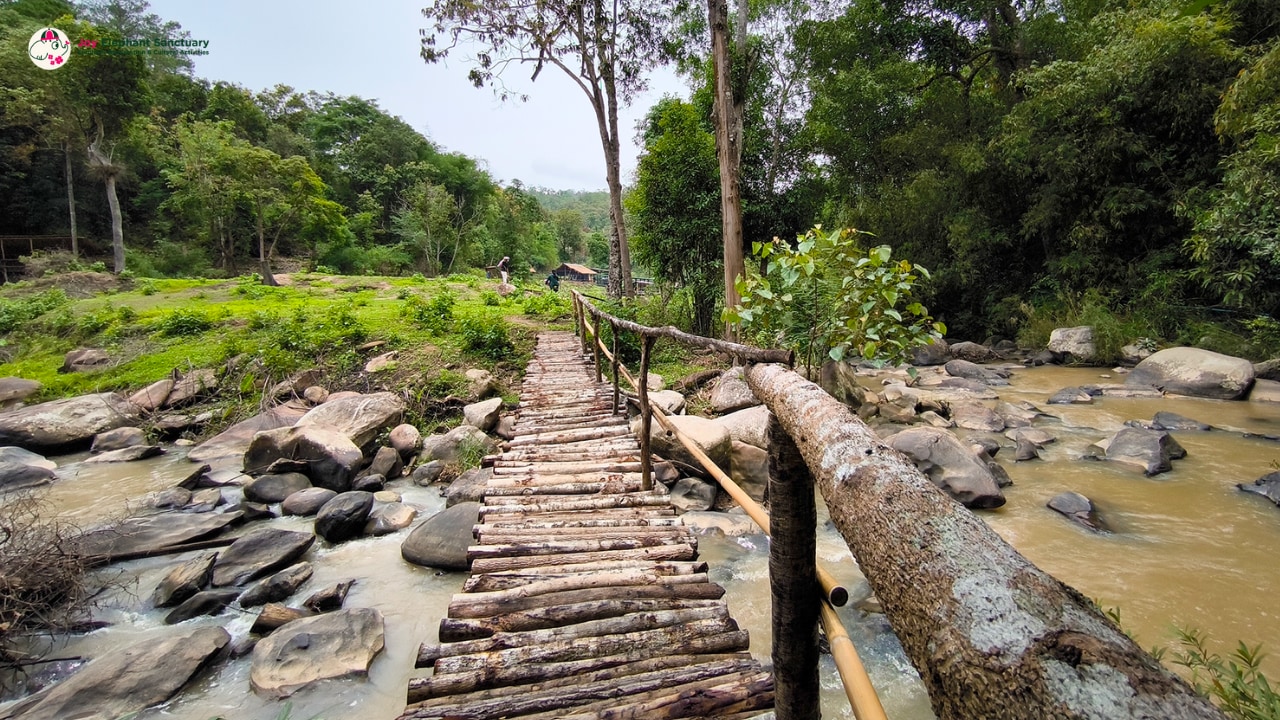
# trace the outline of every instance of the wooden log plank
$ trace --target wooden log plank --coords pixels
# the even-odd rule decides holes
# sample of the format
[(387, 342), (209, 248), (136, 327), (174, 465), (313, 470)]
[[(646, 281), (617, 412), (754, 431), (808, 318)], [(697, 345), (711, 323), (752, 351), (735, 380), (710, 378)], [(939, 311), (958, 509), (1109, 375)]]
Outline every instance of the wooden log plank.
[(533, 519), (510, 522), (485, 523), (474, 526), (474, 534), (479, 535), (493, 531), (514, 529), (535, 530), (553, 530), (567, 528), (610, 527), (632, 527), (636, 528), (653, 527), (668, 527), (681, 525), (680, 517), (646, 517), (600, 518), (585, 516), (581, 519), (564, 519), (551, 521), (538, 519)]
[(432, 667), (439, 659), (460, 655), (484, 653), (574, 639), (621, 634), (662, 628), (705, 620), (730, 620), (727, 605), (720, 604), (712, 606), (671, 610), (648, 611), (592, 620), (546, 629), (496, 633), (488, 637), (466, 641), (420, 644), (415, 667)]
[(512, 667), (485, 668), (480, 670), (450, 673), (437, 673), (431, 676), (410, 679), (408, 686), (409, 703), (502, 686), (517, 688), (530, 683), (571, 682), (584, 674), (609, 671), (619, 676), (631, 674), (630, 667), (637, 667), (639, 672), (650, 669), (729, 659), (751, 657), (744, 651), (735, 652), (719, 649), (737, 643), (736, 633), (728, 633), (690, 641), (688, 648), (701, 647), (703, 651), (672, 655), (646, 648), (612, 655), (555, 663), (543, 663)]
[(678, 542), (685, 542), (697, 536), (687, 527), (678, 525), (667, 527), (609, 527), (565, 528), (553, 533), (538, 529), (527, 531), (508, 529), (488, 532), (477, 536), (477, 544), (486, 545), (520, 545), (540, 542), (549, 536), (554, 536), (557, 542), (575, 540), (623, 538), (628, 539), (663, 537), (677, 538)]
[(630, 427), (624, 424), (616, 425), (596, 426), (577, 429), (564, 430), (518, 435), (509, 441), (509, 446), (514, 448), (532, 445), (580, 442), (590, 440), (632, 435)]
[(659, 546), (687, 545), (696, 548), (697, 538), (693, 533), (679, 536), (654, 535), (626, 538), (617, 538), (550, 540), (497, 545), (473, 545), (468, 547), (467, 554), (469, 560), (474, 560), (505, 557), (522, 557), (622, 550), (629, 550)]
[(544, 485), (533, 485), (525, 487), (486, 486), (486, 497), (523, 497), (547, 495), (588, 495), (635, 492), (642, 490), (642, 483), (638, 481), (625, 481), (620, 475), (618, 479), (593, 482), (579, 482)]
[(477, 559), (471, 562), (472, 572), (480, 573), (564, 564), (601, 561), (637, 559), (650, 560), (693, 560), (697, 554), (696, 547), (689, 545), (668, 545), (628, 550), (620, 550), (522, 557), (488, 558)]
[(602, 600), (555, 606), (511, 613), (481, 619), (443, 618), (439, 626), (439, 639), (443, 642), (452, 642), (488, 637), (497, 632), (519, 632), (543, 629), (619, 616), (635, 612), (647, 612), (708, 607), (725, 604), (723, 600), (670, 598), (638, 599), (627, 599)]
[(586, 498), (576, 498), (571, 500), (553, 501), (543, 500), (535, 503), (523, 504), (508, 503), (497, 505), (487, 504), (480, 509), (480, 518), (485, 518), (492, 512), (522, 513), (529, 514), (555, 513), (579, 510), (592, 510), (616, 508), (630, 508), (669, 505), (669, 498), (643, 493)]
[(708, 564), (704, 561), (660, 561), (638, 560), (617, 560), (611, 561), (565, 565), (555, 565), (504, 571), (482, 575), (474, 575), (473, 578), (510, 576), (517, 577), (551, 577), (577, 573), (635, 568), (644, 568), (671, 575), (684, 575), (708, 572)]
[(497, 590), (459, 593), (453, 595), (449, 607), (452, 614), (455, 604), (473, 606), (478, 603), (493, 603), (500, 608), (504, 602), (546, 594), (591, 588), (619, 587), (654, 584), (664, 584), (673, 585), (689, 583), (708, 583), (707, 573), (693, 573), (686, 575), (663, 574), (651, 568), (624, 568), (626, 569), (571, 574), (558, 577), (548, 577), (512, 587)]
[(575, 660), (596, 655), (608, 655), (636, 648), (667, 648), (667, 654), (682, 654), (679, 649), (687, 640), (724, 633), (738, 631), (736, 623), (731, 619), (710, 619), (689, 622), (655, 629), (609, 635), (578, 638), (507, 649), (446, 657), (436, 661), (437, 672), (451, 672), (480, 669), (488, 666)]
[[(577, 413), (557, 421), (550, 422), (544, 427), (529, 423), (525, 423), (523, 427), (517, 423), (514, 439), (519, 439), (523, 437), (536, 436), (546, 432), (559, 432), (589, 428), (614, 427), (630, 427), (625, 418), (621, 418), (611, 413), (603, 413), (585, 416)], [(527, 418), (517, 418), (522, 420)]]
[(574, 708), (569, 713), (563, 710), (521, 716), (524, 720), (662, 720), (678, 718), (719, 718), (723, 715), (771, 707), (773, 700), (773, 679), (769, 673), (753, 670), (707, 680), (693, 682), (640, 694), (624, 699), (599, 701)]
[(543, 522), (572, 521), (595, 519), (604, 520), (638, 520), (668, 518), (677, 518), (673, 508), (657, 506), (636, 508), (591, 508), (533, 515), (523, 512), (503, 512), (495, 508), (485, 514), (483, 524), (520, 524), (534, 521)]
[(626, 480), (637, 480), (641, 477), (635, 473), (581, 473), (553, 475), (545, 474), (521, 476), (494, 476), (487, 481), (487, 488), (502, 487), (537, 487), (562, 483), (601, 481), (612, 478), (620, 478)]
[(709, 681), (721, 681), (748, 672), (760, 672), (747, 661), (734, 659), (723, 661), (659, 669), (636, 674), (590, 681), (585, 678), (579, 683), (548, 688), (526, 688), (525, 692), (516, 694), (495, 694), (484, 691), (460, 696), (425, 701), (404, 716), (417, 719), (434, 718), (465, 720), (485, 720), (517, 716), (531, 712), (566, 710), (591, 702), (612, 699), (623, 700), (632, 696), (648, 693), (658, 689)]
[(654, 599), (669, 598), (692, 599), (720, 599), (724, 593), (723, 587), (713, 583), (660, 583), (573, 590), (512, 599), (496, 603), (464, 603), (450, 602), (449, 617), (478, 619), (494, 617), (498, 615), (554, 606), (613, 599), (620, 596), (635, 599)]
[(1099, 717), (1224, 718), (1220, 710), (1134, 643), (1088, 599), (1030, 563), (977, 517), (930, 482), (910, 460), (885, 445), (873, 431), (818, 386), (784, 368), (770, 365), (747, 368), (747, 382), (795, 441), (831, 510), (830, 516), (850, 547), (929, 692), (938, 719), (1052, 717), (1066, 719)]
[(585, 472), (597, 472), (616, 473), (639, 472), (640, 468), (639, 462), (631, 461), (626, 462), (594, 461), (579, 462), (533, 461), (504, 461), (495, 462), (494, 474), (499, 475), (517, 475), (535, 473), (561, 474)]

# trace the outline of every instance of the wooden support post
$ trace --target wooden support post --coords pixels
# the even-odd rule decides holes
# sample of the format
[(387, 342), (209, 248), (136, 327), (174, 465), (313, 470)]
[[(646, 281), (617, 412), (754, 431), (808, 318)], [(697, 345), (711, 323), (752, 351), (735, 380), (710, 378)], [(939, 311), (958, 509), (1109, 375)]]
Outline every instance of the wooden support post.
[(584, 356), (588, 353), (587, 337), (586, 312), (584, 303), (580, 296), (574, 295), (577, 300), (577, 310), (576, 321), (580, 328), (580, 339), (581, 351)]
[(769, 422), (769, 485), (771, 532), (769, 567), (772, 602), (772, 658), (776, 681), (775, 712), (778, 720), (817, 720), (821, 716), (818, 665), (819, 655), (818, 632), (820, 593), (816, 569), (816, 513), (813, 479), (795, 445), (772, 415)]
[(593, 320), (594, 336), (592, 346), (594, 359), (595, 381), (597, 384), (602, 382), (602, 376), (600, 360), (600, 349), (602, 341), (600, 333), (600, 321), (598, 316), (593, 316)]
[(619, 351), (618, 328), (616, 323), (610, 320), (612, 344), (613, 405), (614, 414), (619, 413), (620, 403), (620, 389), (619, 385), (620, 375), (620, 360)]
[(642, 489), (648, 491), (653, 490), (652, 477), (651, 442), (651, 422), (652, 418), (648, 393), (648, 373), (652, 347), (656, 338), (647, 335), (642, 341), (641, 360), (638, 380), (639, 382), (638, 392), (641, 415), (641, 430), (640, 434)]

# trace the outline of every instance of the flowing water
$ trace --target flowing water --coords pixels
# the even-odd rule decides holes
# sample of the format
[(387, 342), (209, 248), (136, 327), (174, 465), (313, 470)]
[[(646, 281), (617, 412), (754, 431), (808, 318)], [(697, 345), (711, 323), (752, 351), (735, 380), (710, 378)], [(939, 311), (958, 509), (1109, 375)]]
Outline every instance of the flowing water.
[[(1109, 381), (1099, 369), (1040, 368), (1015, 372), (1012, 387), (997, 389), (1004, 401), (1030, 400), (1055, 417), (1036, 423), (1060, 439), (1047, 447), (1042, 460), (1019, 463), (1000, 457), (1016, 484), (1006, 489), (1007, 505), (979, 516), (1031, 561), (1105, 606), (1119, 608), (1123, 625), (1144, 647), (1173, 644), (1175, 625), (1206, 630), (1224, 655), (1241, 639), (1280, 654), (1280, 623), (1276, 617), (1280, 578), (1273, 556), (1280, 545), (1280, 507), (1235, 488), (1268, 472), (1280, 457), (1280, 443), (1241, 437), (1240, 431), (1280, 435), (1280, 405), (1171, 398), (1152, 400), (1102, 398), (1086, 406), (1049, 406), (1043, 403), (1059, 387)], [(297, 598), (347, 578), (360, 578), (348, 597), (348, 607), (376, 607), (386, 618), (386, 650), (372, 663), (369, 680), (330, 681), (293, 696), (291, 718), (388, 720), (400, 714), (418, 643), (434, 641), (450, 595), (460, 590), (465, 573), (439, 573), (410, 565), (399, 558), (404, 532), (327, 547), (319, 541), (306, 556), (317, 570)], [(58, 458), (60, 480), (44, 494), (66, 516), (85, 527), (100, 518), (118, 516), (148, 492), (169, 488), (192, 469), (179, 448), (162, 457), (125, 465), (82, 465), (82, 455)], [(725, 586), (733, 615), (752, 633), (752, 652), (766, 662), (771, 648), (766, 537), (707, 537), (700, 543), (701, 556), (711, 564), (713, 579)], [(89, 657), (165, 631), (162, 612), (148, 609), (147, 597), (166, 571), (187, 555), (136, 561), (115, 566), (127, 588), (102, 597), (98, 616), (114, 626), (71, 640), (56, 653)], [(1149, 419), (1158, 410), (1175, 412), (1222, 428), (1208, 433), (1176, 433), (1189, 455), (1169, 472), (1151, 479), (1121, 466), (1078, 459), (1089, 444), (1108, 436), (1129, 419)], [(905, 720), (931, 719), (928, 699), (883, 616), (856, 611), (851, 605), (840, 612), (891, 718)], [(142, 713), (137, 720), (274, 720), (284, 706), (250, 692), (248, 658), (224, 662), (176, 700)], [(820, 503), (819, 560), (859, 599), (871, 592)], [(1090, 533), (1044, 507), (1051, 496), (1070, 489), (1094, 499), (1112, 533)], [(824, 718), (852, 718), (832, 662), (825, 656), (822, 667)], [(392, 485), (426, 515), (443, 508), (438, 490), (400, 481)], [(246, 635), (253, 615), (247, 614), (227, 622), (227, 616), (188, 622), (226, 625), (234, 638)], [(310, 532), (310, 520), (287, 518), (275, 521), (281, 527)], [(1271, 677), (1280, 677), (1280, 655), (1263, 660)]]

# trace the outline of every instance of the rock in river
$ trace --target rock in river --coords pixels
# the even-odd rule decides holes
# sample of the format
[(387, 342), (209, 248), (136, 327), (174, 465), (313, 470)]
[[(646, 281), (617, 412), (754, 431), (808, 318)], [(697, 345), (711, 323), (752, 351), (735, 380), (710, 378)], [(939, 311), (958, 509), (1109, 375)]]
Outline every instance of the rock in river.
[(244, 486), (245, 497), (250, 501), (270, 504), (283, 501), (295, 493), (312, 488), (311, 482), (307, 476), (301, 473), (290, 472), (278, 474), (266, 474), (260, 476)]
[(68, 451), (87, 446), (95, 435), (119, 427), (136, 423), (140, 415), (140, 409), (116, 393), (102, 393), (51, 401), (0, 413), (0, 445), (15, 445), (29, 450), (55, 452)]
[(466, 570), (469, 566), (466, 549), (473, 543), (473, 527), (478, 520), (480, 503), (469, 502), (455, 505), (428, 518), (411, 531), (402, 545), (402, 557), (408, 562), (422, 566), (453, 570)]
[(111, 652), (96, 659), (70, 678), (7, 709), (8, 717), (19, 717), (23, 720), (67, 720), (71, 718), (116, 718), (131, 714), (168, 699), (220, 654), (231, 640), (227, 631), (219, 627), (203, 627), (158, 638), (150, 638), (122, 650)]
[(1280, 472), (1273, 472), (1258, 479), (1252, 484), (1238, 484), (1237, 488), (1243, 491), (1260, 495), (1267, 498), (1276, 504), (1280, 506)]
[(155, 589), (152, 596), (153, 603), (157, 608), (176, 605), (195, 595), (207, 584), (211, 576), (213, 565), (217, 557), (217, 553), (208, 553), (187, 561), (171, 570)]
[(1105, 446), (1105, 459), (1141, 468), (1146, 475), (1151, 476), (1172, 470), (1171, 460), (1185, 458), (1186, 452), (1168, 432), (1129, 427), (1125, 427), (1116, 433)]
[(1159, 351), (1138, 364), (1125, 379), (1125, 384), (1153, 386), (1166, 392), (1182, 395), (1231, 400), (1242, 398), (1249, 390), (1255, 379), (1253, 364), (1247, 360), (1197, 348), (1177, 347)]
[(177, 624), (193, 618), (208, 615), (217, 615), (239, 596), (239, 589), (202, 591), (187, 599), (167, 615), (164, 622), (170, 625)]
[(335, 428), (344, 434), (357, 446), (363, 447), (372, 441), (382, 429), (392, 427), (400, 423), (404, 410), (404, 402), (396, 395), (388, 391), (330, 400), (306, 413), (298, 422), (298, 426), (319, 425)]
[(313, 576), (313, 566), (306, 561), (291, 566), (260, 581), (251, 586), (240, 595), (239, 604), (244, 608), (275, 602), (281, 602), (292, 595)]
[(241, 518), (239, 513), (230, 512), (226, 513), (164, 513), (127, 519), (117, 526), (89, 532), (80, 539), (79, 544), (81, 552), (88, 555), (130, 554), (151, 551), (213, 537)]
[(316, 515), (315, 526), (315, 533), (331, 543), (339, 543), (360, 536), (374, 503), (373, 494), (365, 491), (352, 491), (339, 494), (326, 503)]
[(283, 458), (306, 461), (308, 465), (307, 474), (313, 484), (340, 492), (348, 490), (357, 468), (364, 458), (360, 450), (341, 430), (321, 425), (298, 426), (261, 432), (255, 435), (244, 457), (244, 468), (249, 472), (260, 472), (270, 467), (272, 463)]
[(215, 564), (212, 582), (214, 586), (240, 585), (291, 564), (305, 553), (315, 541), (315, 535), (265, 527), (251, 531), (237, 540), (225, 550)]
[(53, 470), (38, 466), (12, 462), (0, 462), (0, 492), (19, 490), (45, 485), (57, 479)]
[(885, 441), (889, 446), (907, 455), (931, 481), (967, 507), (974, 508), (995, 508), (1004, 505), (1005, 499), (990, 468), (949, 432), (931, 427), (916, 427), (895, 434)]
[(286, 697), (319, 680), (366, 674), (373, 659), (384, 647), (384, 624), (382, 616), (377, 610), (369, 608), (354, 608), (296, 620), (284, 626), (259, 642), (253, 652), (250, 677), (254, 692), (276, 698)]
[(1060, 513), (1074, 522), (1094, 531), (1106, 531), (1105, 526), (1098, 515), (1096, 507), (1090, 499), (1083, 495), (1075, 492), (1063, 492), (1053, 498), (1047, 503), (1047, 507)]

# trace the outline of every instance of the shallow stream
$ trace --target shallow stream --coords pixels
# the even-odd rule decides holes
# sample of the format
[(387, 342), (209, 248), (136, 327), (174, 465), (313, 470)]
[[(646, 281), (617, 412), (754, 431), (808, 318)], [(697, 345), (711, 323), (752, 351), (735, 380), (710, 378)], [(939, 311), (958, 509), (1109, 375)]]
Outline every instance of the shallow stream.
[[(1003, 401), (1029, 400), (1057, 418), (1036, 423), (1060, 439), (1047, 447), (1042, 460), (1014, 464), (1010, 441), (999, 457), (1014, 480), (1005, 507), (979, 516), (1034, 563), (1108, 607), (1119, 607), (1123, 625), (1146, 647), (1172, 644), (1175, 625), (1206, 630), (1218, 651), (1227, 654), (1238, 640), (1262, 644), (1272, 653), (1263, 664), (1272, 677), (1280, 677), (1279, 570), (1273, 557), (1280, 544), (1280, 507), (1235, 488), (1271, 471), (1280, 454), (1280, 443), (1240, 437), (1239, 431), (1280, 435), (1280, 405), (1170, 398), (1155, 400), (1100, 398), (1090, 406), (1047, 406), (1047, 397), (1062, 386), (1120, 381), (1097, 369), (1039, 368), (1015, 372), (1011, 387), (997, 389)], [(390, 720), (403, 711), (405, 690), (418, 644), (434, 640), (450, 596), (461, 589), (464, 573), (439, 573), (410, 565), (399, 557), (403, 532), (329, 547), (319, 541), (305, 557), (315, 565), (315, 575), (299, 592), (298, 599), (343, 579), (358, 578), (346, 606), (378, 608), (386, 619), (386, 649), (372, 664), (369, 680), (330, 681), (293, 696), (290, 720), (335, 719)], [(168, 488), (192, 470), (179, 447), (163, 457), (124, 465), (81, 465), (83, 455), (58, 458), (60, 479), (44, 495), (66, 517), (84, 526), (121, 513), (149, 492)], [(725, 586), (733, 616), (752, 633), (752, 652), (767, 662), (770, 648), (766, 537), (706, 537), (701, 542), (701, 556), (711, 564), (713, 579)], [(114, 566), (128, 582), (125, 590), (100, 598), (98, 617), (114, 626), (70, 640), (57, 654), (91, 657), (166, 630), (161, 611), (147, 609), (149, 595), (166, 570), (191, 555), (141, 560)], [(1176, 412), (1223, 429), (1205, 433), (1176, 433), (1189, 455), (1170, 472), (1151, 479), (1124, 467), (1078, 459), (1088, 445), (1111, 434), (1129, 419), (1150, 419), (1157, 410)], [(883, 617), (847, 607), (840, 611), (892, 719), (931, 719), (928, 698)], [(136, 720), (275, 720), (284, 705), (256, 697), (249, 688), (249, 662), (245, 658), (224, 662), (177, 699), (141, 714)], [(860, 599), (871, 593), (839, 535), (820, 516), (819, 559)], [(1045, 507), (1047, 500), (1066, 489), (1092, 497), (1114, 531), (1105, 535), (1086, 532)], [(822, 663), (824, 718), (852, 718), (829, 656)], [(444, 507), (438, 488), (420, 488), (403, 479), (390, 485), (428, 516)], [(233, 638), (246, 635), (253, 616), (248, 613), (228, 623)], [(273, 521), (283, 528), (311, 531), (311, 520), (288, 518)], [(228, 624), (226, 615), (189, 623)]]

